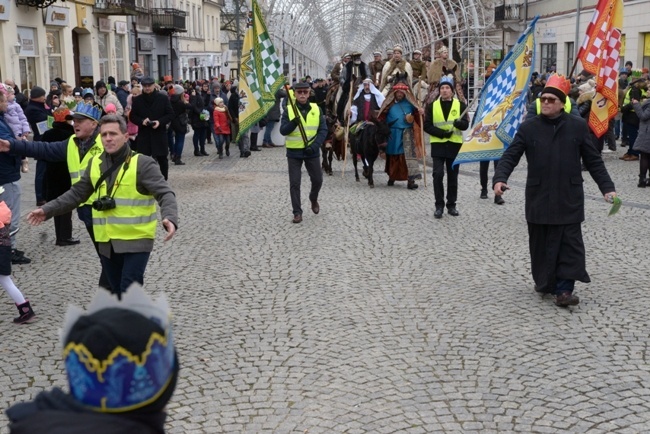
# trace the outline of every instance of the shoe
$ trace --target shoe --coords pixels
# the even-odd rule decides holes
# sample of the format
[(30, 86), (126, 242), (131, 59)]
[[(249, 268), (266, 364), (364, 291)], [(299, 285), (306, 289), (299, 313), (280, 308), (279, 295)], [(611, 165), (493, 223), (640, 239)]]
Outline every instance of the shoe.
[(218, 157), (218, 159), (223, 159), (223, 154), (219, 154)]
[(277, 145), (271, 142), (267, 144), (271, 147), (282, 147), (279, 145)]
[(17, 265), (27, 264), (31, 263), (31, 259), (25, 256), (23, 255), (25, 254), (19, 255), (13, 251), (12, 250), (11, 262), (12, 264)]
[(35, 317), (35, 314), (33, 310), (30, 305), (30, 303), (27, 299), (22, 305), (16, 305), (19, 313), (19, 316), (13, 319), (14, 324), (23, 324), (27, 323)]
[(176, 158), (175, 154), (170, 154), (170, 161), (175, 162)]
[(639, 160), (639, 156), (635, 155), (629, 155), (629, 157), (624, 161), (637, 161)]
[(181, 162), (183, 161), (179, 158), (174, 161), (175, 166), (176, 165), (184, 165), (187, 163)]
[(48, 202), (44, 200), (39, 200), (36, 203), (36, 207), (37, 205), (39, 207), (44, 205)]
[(270, 144), (264, 143), (262, 144), (262, 148), (272, 148), (273, 146), (268, 145)]
[(413, 181), (409, 181), (407, 185), (407, 189), (412, 190), (413, 190), (418, 188), (418, 184), (417, 184)]
[(295, 214), (293, 218), (292, 223), (301, 223), (302, 221), (302, 215), (298, 214)]
[(544, 295), (545, 294), (551, 294), (554, 292), (545, 288), (539, 287), (536, 285), (535, 284), (534, 289), (536, 293)]
[(556, 296), (555, 305), (562, 307), (574, 306), (579, 304), (579, 298), (571, 293), (573, 292), (566, 291)]
[(20, 256), (24, 256), (24, 254), (25, 252), (21, 250), (17, 249), (12, 249), (12, 255), (16, 254), (16, 255)]
[(195, 150), (194, 152), (194, 156), (200, 157), (201, 155), (199, 151)]
[(78, 239), (72, 238), (68, 238), (70, 239), (58, 240), (55, 243), (55, 245), (60, 246), (68, 246), (80, 244), (80, 240)]
[(443, 216), (443, 209), (441, 208), (437, 208), (434, 213), (434, 218), (439, 219), (441, 219)]
[(494, 199), (494, 203), (498, 205), (502, 205), (506, 202), (505, 201), (502, 197), (503, 196), (497, 196), (495, 195)]
[(244, 154), (244, 158), (247, 158), (251, 156), (251, 152), (249, 151), (245, 151)]
[(458, 210), (454, 207), (450, 207), (449, 209), (448, 207), (448, 214), (455, 217), (455, 216), (459, 216), (459, 214)]
[(620, 147), (628, 147), (629, 143), (627, 141), (623, 140), (620, 145)]
[(483, 189), (481, 190), (480, 199), (486, 199), (488, 198), (487, 191), (486, 189)]
[(205, 150), (201, 150), (203, 151), (200, 151), (200, 154), (203, 156), (209, 156), (209, 155)]
[(311, 208), (314, 214), (318, 214), (320, 210), (319, 204), (317, 201), (313, 201), (312, 203), (311, 201)]
[(387, 186), (394, 186), (395, 181), (394, 180), (390, 180), (390, 178), (387, 183)]
[(259, 147), (255, 146), (256, 147), (252, 147), (251, 146), (250, 151), (261, 151), (261, 149)]

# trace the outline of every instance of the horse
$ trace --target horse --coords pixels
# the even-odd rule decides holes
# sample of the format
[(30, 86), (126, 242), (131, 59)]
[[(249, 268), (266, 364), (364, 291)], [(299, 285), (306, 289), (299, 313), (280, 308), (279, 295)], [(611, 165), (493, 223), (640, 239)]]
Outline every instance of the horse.
[(340, 97), (340, 83), (335, 83), (328, 91), (325, 100), (325, 113), (328, 130), (328, 134), (322, 148), (323, 157), (322, 166), (323, 172), (333, 176), (332, 162), (335, 155), (338, 162), (344, 156), (345, 148), (345, 137), (335, 133), (338, 129), (343, 128), (337, 121), (337, 112), (338, 100)]
[(361, 122), (355, 125), (354, 134), (350, 133), (350, 138), (351, 154), (355, 172), (355, 178), (358, 183), (360, 181), (357, 166), (357, 155), (360, 155), (363, 166), (363, 176), (368, 179), (368, 184), (370, 188), (374, 188), (373, 171), (374, 163), (378, 157), (381, 150), (385, 149), (390, 133), (390, 128), (387, 124), (375, 120), (368, 122)]

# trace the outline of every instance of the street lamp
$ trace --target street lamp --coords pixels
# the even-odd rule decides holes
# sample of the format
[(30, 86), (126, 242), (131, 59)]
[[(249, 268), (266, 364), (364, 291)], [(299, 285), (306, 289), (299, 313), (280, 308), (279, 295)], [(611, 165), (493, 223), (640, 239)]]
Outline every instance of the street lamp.
[(20, 41), (17, 41), (14, 45), (15, 54), (18, 55), (19, 55), (21, 51), (22, 45)]

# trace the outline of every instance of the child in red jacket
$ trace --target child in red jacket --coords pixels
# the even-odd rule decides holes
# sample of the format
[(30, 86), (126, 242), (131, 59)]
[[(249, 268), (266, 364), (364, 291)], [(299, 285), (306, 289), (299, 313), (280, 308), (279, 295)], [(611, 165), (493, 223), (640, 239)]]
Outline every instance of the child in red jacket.
[(217, 98), (214, 100), (215, 106), (214, 113), (213, 113), (215, 137), (215, 143), (218, 151), (219, 159), (223, 159), (223, 146), (225, 142), (226, 155), (229, 156), (230, 138), (231, 131), (230, 127), (231, 119), (229, 112), (222, 98)]

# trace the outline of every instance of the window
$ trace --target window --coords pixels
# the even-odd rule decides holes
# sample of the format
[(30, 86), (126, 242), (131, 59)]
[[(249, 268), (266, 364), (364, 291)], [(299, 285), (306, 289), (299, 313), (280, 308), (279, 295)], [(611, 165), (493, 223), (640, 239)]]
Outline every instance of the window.
[(569, 42), (565, 44), (566, 54), (566, 70), (565, 75), (569, 76), (568, 75), (573, 67), (575, 50), (574, 49), (574, 42)]
[(120, 34), (115, 34), (115, 51), (116, 65), (117, 71), (116, 73), (118, 77), (122, 77), (125, 72), (124, 55), (124, 35)]
[(168, 56), (166, 55), (159, 55), (157, 56), (158, 64), (158, 73), (161, 77), (170, 74), (168, 73), (169, 69), (169, 63)]
[(61, 53), (60, 34), (60, 30), (50, 29), (46, 29), (46, 35), (48, 58), (48, 81), (52, 81), (55, 77), (63, 77)]
[(99, 65), (99, 75), (102, 80), (106, 80), (109, 75), (109, 44), (108, 33), (98, 33), (98, 43)]
[(541, 44), (541, 64), (540, 73), (556, 72), (557, 52), (557, 44)]

